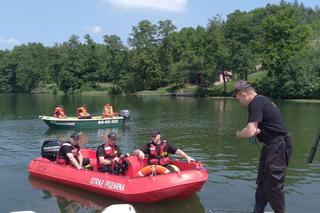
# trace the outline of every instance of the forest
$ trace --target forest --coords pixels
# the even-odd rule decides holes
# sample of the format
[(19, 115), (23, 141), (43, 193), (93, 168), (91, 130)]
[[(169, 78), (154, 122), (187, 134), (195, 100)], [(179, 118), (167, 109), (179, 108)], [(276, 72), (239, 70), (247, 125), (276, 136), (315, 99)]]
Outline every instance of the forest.
[[(0, 93), (29, 93), (37, 89), (45, 88), (54, 93), (62, 90), (65, 94), (74, 92), (99, 89), (100, 85), (108, 82), (112, 87), (111, 93), (123, 93), (130, 94), (138, 91), (158, 89), (162, 87), (183, 88), (186, 84), (197, 85), (200, 91), (209, 91), (215, 88), (215, 82), (219, 73), (224, 70), (232, 71), (234, 81), (255, 76), (249, 80), (255, 87), (259, 93), (278, 98), (320, 98), (320, 7), (309, 8), (298, 2), (290, 3), (282, 1), (278, 4), (269, 4), (262, 8), (257, 8), (248, 12), (244, 12), (237, 10), (230, 14), (224, 19), (219, 16), (208, 17), (207, 26), (187, 27), (178, 30), (171, 20), (162, 20), (156, 23), (152, 23), (147, 20), (141, 20), (137, 25), (133, 26), (127, 42), (123, 42), (118, 35), (103, 35), (103, 43), (96, 43), (89, 34), (84, 36), (84, 42), (80, 42), (79, 36), (71, 35), (68, 41), (48, 47), (40, 43), (30, 43), (16, 46), (11, 50), (0, 50)], [(230, 91), (225, 83), (223, 94), (230, 95)]]

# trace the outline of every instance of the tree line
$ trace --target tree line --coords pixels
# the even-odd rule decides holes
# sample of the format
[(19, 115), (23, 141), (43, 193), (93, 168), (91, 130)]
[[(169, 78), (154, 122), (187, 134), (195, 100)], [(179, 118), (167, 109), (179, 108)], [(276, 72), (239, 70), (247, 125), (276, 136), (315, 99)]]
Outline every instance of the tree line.
[[(185, 83), (196, 84), (203, 88), (209, 88), (213, 86), (219, 72), (223, 70), (232, 70), (235, 79), (247, 79), (252, 73), (261, 72), (260, 78), (253, 79), (253, 83), (259, 92), (266, 95), (283, 98), (320, 98), (320, 11), (319, 7), (309, 8), (297, 2), (291, 3), (282, 0), (278, 5), (269, 4), (262, 8), (258, 8), (248, 12), (235, 11), (227, 16), (225, 20), (218, 16), (209, 19), (207, 26), (188, 27), (178, 30), (171, 20), (164, 20), (154, 24), (147, 20), (143, 20), (133, 27), (128, 41), (125, 45), (117, 35), (103, 35), (103, 43), (96, 43), (89, 35), (85, 35), (83, 44), (77, 35), (72, 35), (68, 41), (47, 48), (42, 43), (30, 43), (16, 46), (11, 50), (0, 50), (0, 92), (30, 92), (36, 88), (47, 86), (55, 90), (61, 90), (67, 93), (79, 90), (96, 89), (100, 83), (108, 82), (113, 84), (113, 92), (123, 92), (130, 93), (143, 90), (151, 90), (170, 85), (177, 88), (182, 87)], [(262, 67), (258, 72), (256, 68), (258, 64)]]

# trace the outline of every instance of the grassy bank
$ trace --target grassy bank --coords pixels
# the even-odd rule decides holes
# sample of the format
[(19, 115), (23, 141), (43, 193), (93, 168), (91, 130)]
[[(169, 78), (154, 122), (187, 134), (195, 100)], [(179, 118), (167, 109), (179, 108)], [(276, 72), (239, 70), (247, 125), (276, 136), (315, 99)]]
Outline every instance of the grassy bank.
[(316, 103), (320, 104), (320, 99), (289, 99), (284, 101), (286, 101), (286, 102), (301, 103)]
[[(74, 91), (69, 94), (77, 94), (93, 96), (98, 95), (113, 95), (117, 94), (139, 96), (179, 96), (200, 97), (223, 98), (231, 98), (235, 82), (227, 82), (226, 93), (224, 93), (224, 88), (223, 84), (219, 85), (215, 85), (208, 87), (198, 86), (200, 85), (187, 84), (181, 85), (178, 87), (175, 85), (171, 85), (154, 90), (148, 90), (140, 91), (129, 94), (124, 94), (121, 90), (110, 83), (99, 83), (96, 88), (84, 88)], [(42, 85), (42, 90), (41, 88), (33, 91), (32, 93), (42, 93), (63, 95), (65, 92), (58, 90), (56, 86), (51, 84), (52, 85)], [(287, 99), (283, 101), (289, 102), (298, 103), (320, 103), (320, 99)], [(249, 80), (257, 79), (261, 77), (261, 73), (253, 75), (249, 76)]]
[(195, 96), (198, 86), (196, 85), (186, 84), (177, 88), (175, 85), (171, 85), (157, 89), (158, 90), (149, 90), (139, 91), (132, 94), (132, 95), (143, 96), (147, 95), (148, 96), (153, 96), (151, 95), (158, 96), (180, 96), (178, 95), (185, 96)]
[[(165, 87), (160, 88), (156, 90), (147, 90), (139, 91), (129, 94), (125, 95), (144, 96), (189, 96), (208, 97), (212, 97), (219, 96), (217, 97), (231, 96), (232, 91), (234, 86), (234, 82), (227, 82), (227, 91), (225, 95), (223, 91), (224, 90), (223, 85), (216, 85), (209, 87), (205, 87), (197, 85), (190, 84), (186, 84), (178, 86), (174, 85), (169, 85)], [(83, 88), (72, 91), (70, 94), (95, 95), (121, 94), (126, 94), (117, 87), (110, 83), (99, 83), (96, 88)], [(56, 86), (48, 85), (43, 85), (31, 92), (36, 94), (39, 93), (56, 94), (61, 95), (65, 92), (58, 90)]]

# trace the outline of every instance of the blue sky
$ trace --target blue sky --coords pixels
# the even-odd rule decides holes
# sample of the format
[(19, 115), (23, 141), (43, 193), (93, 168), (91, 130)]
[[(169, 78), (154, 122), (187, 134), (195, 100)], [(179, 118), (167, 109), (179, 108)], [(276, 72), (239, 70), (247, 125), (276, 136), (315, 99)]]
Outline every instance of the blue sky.
[[(208, 19), (219, 14), (224, 17), (237, 9), (244, 11), (249, 11), (255, 8), (264, 6), (268, 3), (278, 4), (280, 0), (0, 0), (0, 49), (11, 49), (15, 45), (31, 42), (40, 42), (47, 46), (51, 46), (57, 43), (61, 43), (68, 40), (72, 34), (78, 35), (82, 39), (85, 34), (90, 34), (95, 41), (100, 43), (103, 39), (103, 35), (110, 34), (115, 34), (120, 36), (125, 44), (131, 32), (132, 26), (137, 25), (140, 20), (147, 19), (156, 24), (160, 20), (171, 19), (176, 26), (180, 29), (184, 27), (206, 26)], [(298, 1), (309, 7), (314, 7), (320, 4), (320, 0), (302, 0)]]

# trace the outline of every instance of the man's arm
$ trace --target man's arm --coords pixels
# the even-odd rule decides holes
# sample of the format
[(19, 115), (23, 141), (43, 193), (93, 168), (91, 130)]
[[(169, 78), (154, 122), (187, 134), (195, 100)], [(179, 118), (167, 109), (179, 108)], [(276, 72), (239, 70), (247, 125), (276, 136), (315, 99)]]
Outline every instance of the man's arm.
[(74, 166), (78, 169), (79, 169), (83, 168), (81, 166), (75, 158), (72, 153), (68, 153), (66, 154), (69, 159)]
[(140, 149), (136, 149), (133, 153), (133, 155), (137, 156), (138, 158), (142, 160), (143, 158), (144, 160), (145, 156), (144, 151), (143, 153)]
[(195, 161), (194, 159), (190, 157), (184, 152), (180, 149), (177, 149), (176, 153), (174, 154), (177, 154), (184, 158), (187, 158), (185, 159), (189, 162), (188, 163)]
[(81, 151), (79, 151), (78, 154), (78, 158), (80, 166), (82, 167), (83, 161), (83, 157)]
[(236, 137), (239, 138), (249, 138), (256, 135), (260, 133), (261, 131), (258, 127), (258, 122), (248, 122), (247, 126), (241, 130), (236, 132)]
[(112, 161), (108, 159), (103, 158), (105, 157), (104, 149), (103, 146), (99, 146), (97, 149), (97, 157), (99, 161), (100, 164), (105, 165), (111, 165), (112, 163)]
[(107, 159), (104, 159), (104, 156), (99, 156), (99, 160), (100, 164), (105, 165), (111, 165), (112, 163), (112, 161)]

